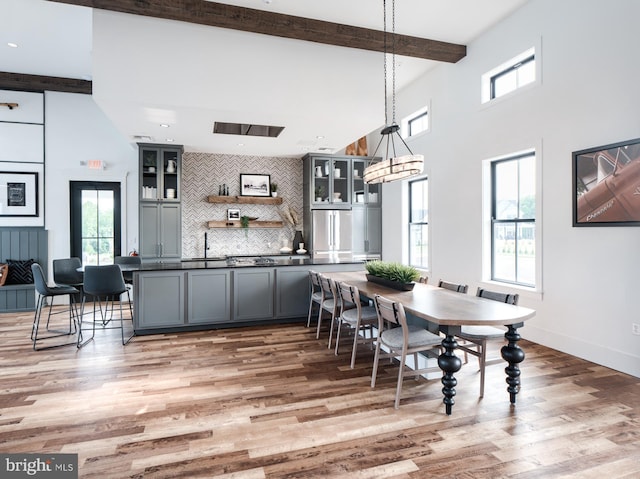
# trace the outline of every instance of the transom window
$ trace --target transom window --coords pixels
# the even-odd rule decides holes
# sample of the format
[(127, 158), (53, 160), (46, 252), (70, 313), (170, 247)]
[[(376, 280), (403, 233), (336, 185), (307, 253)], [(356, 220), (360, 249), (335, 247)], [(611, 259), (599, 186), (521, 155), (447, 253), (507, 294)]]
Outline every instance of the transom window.
[(531, 287), (536, 285), (536, 164), (534, 151), (516, 156), (492, 162), (491, 167), (491, 279)]
[(428, 269), (428, 262), (429, 258), (428, 253), (429, 240), (428, 219), (429, 214), (428, 203), (428, 181), (426, 177), (418, 180), (409, 181), (409, 264), (413, 266)]
[(416, 136), (429, 130), (430, 126), (429, 109), (427, 105), (403, 118), (401, 122), (400, 134), (405, 139)]
[(532, 55), (492, 76), (490, 80), (491, 88), (491, 99), (500, 97), (525, 85), (535, 81), (535, 57)]

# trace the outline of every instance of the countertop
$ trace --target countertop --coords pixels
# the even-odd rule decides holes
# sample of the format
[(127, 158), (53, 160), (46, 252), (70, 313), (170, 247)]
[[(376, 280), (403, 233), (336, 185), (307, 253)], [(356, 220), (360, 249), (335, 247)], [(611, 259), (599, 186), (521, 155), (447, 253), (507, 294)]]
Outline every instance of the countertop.
[(132, 271), (158, 271), (181, 270), (220, 269), (231, 268), (262, 267), (312, 266), (314, 265), (337, 264), (362, 264), (364, 261), (356, 260), (342, 260), (325, 258), (301, 257), (292, 257), (289, 255), (283, 255), (280, 257), (276, 255), (232, 256), (225, 259), (221, 257), (217, 257), (205, 259), (201, 258), (193, 259), (176, 260), (172, 262), (151, 262), (129, 267), (129, 265), (123, 265), (123, 270)]

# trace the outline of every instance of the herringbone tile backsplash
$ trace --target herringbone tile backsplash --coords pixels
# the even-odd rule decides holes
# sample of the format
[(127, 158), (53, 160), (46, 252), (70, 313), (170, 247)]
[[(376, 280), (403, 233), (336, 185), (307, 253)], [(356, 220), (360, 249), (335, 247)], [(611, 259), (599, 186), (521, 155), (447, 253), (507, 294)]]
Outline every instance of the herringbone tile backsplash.
[[(202, 257), (204, 253), (204, 233), (208, 232), (209, 250), (207, 256), (243, 254), (262, 254), (277, 253), (283, 245), (291, 247), (296, 229), (286, 224), (281, 228), (250, 228), (246, 231), (241, 228), (208, 228), (207, 222), (213, 220), (226, 220), (228, 208), (240, 209), (240, 215), (254, 216), (262, 220), (282, 220), (279, 211), (292, 207), (300, 221), (300, 225), (298, 229), (302, 229), (302, 173), (303, 163), (300, 158), (289, 158), (229, 155), (184, 152), (183, 157), (181, 193), (182, 199), (182, 257)], [(239, 183), (240, 173), (257, 174), (269, 174), (271, 181), (278, 184), (278, 195), (284, 199), (281, 206), (265, 205), (211, 204), (206, 201), (209, 195), (217, 195), (219, 185), (226, 184), (229, 188), (229, 195), (234, 196), (240, 194)]]

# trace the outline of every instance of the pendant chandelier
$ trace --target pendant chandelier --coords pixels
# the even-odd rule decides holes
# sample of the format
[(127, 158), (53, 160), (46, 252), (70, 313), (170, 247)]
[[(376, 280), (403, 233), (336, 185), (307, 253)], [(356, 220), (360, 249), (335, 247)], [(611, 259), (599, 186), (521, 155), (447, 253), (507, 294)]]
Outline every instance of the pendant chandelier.
[[(399, 133), (400, 128), (396, 122), (395, 97), (395, 0), (392, 0), (392, 40), (391, 47), (392, 69), (392, 120), (389, 124), (388, 117), (387, 80), (387, 25), (386, 0), (383, 0), (384, 30), (384, 94), (385, 116), (385, 126), (381, 131), (381, 138), (373, 154), (375, 156), (383, 141), (386, 140), (385, 156), (382, 161), (373, 164), (365, 169), (363, 176), (365, 182), (369, 184), (389, 182), (402, 179), (421, 174), (423, 170), (424, 159), (423, 155), (414, 155)], [(396, 146), (394, 136), (396, 135), (409, 153), (401, 156), (396, 155)]]

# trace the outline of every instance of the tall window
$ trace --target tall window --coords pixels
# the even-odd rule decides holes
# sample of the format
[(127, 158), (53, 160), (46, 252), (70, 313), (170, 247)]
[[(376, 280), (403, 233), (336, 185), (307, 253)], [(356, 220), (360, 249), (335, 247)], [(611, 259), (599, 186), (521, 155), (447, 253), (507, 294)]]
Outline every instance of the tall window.
[(428, 212), (428, 182), (427, 177), (409, 182), (410, 217), (409, 218), (409, 263), (416, 267), (428, 268)]
[(491, 279), (533, 287), (536, 283), (536, 217), (536, 167), (535, 154), (531, 152), (520, 155), (491, 163), (491, 193), (492, 197), (491, 226), (492, 251), (491, 258)]
[(84, 265), (94, 265), (113, 264), (115, 256), (120, 256), (121, 233), (120, 228), (120, 184), (108, 182), (70, 182), (71, 208), (71, 255), (81, 258)]

